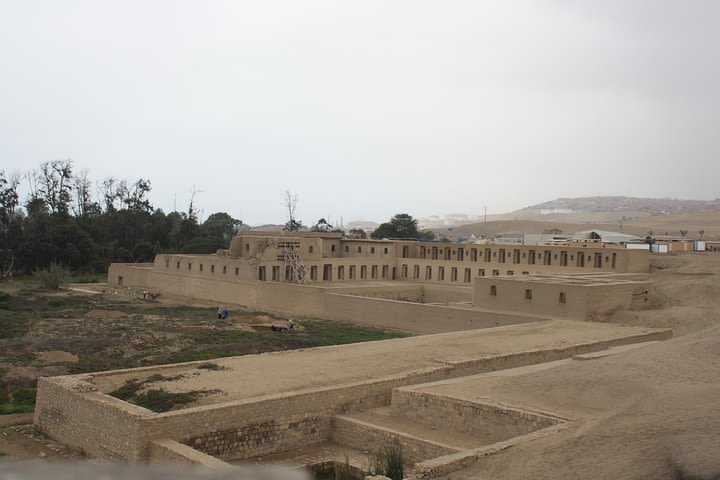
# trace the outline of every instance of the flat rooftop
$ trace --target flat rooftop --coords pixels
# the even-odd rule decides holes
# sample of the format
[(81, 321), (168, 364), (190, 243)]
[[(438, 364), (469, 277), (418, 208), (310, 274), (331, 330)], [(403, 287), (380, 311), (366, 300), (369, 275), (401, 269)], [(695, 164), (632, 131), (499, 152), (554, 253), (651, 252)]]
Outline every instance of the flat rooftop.
[(385, 377), (409, 375), (450, 368), (474, 361), (532, 351), (551, 351), (573, 346), (598, 344), (598, 349), (605, 348), (600, 342), (627, 343), (644, 340), (653, 335), (670, 335), (669, 330), (621, 326), (620, 325), (555, 320), (500, 327), (353, 344), (216, 359), (204, 363), (218, 364), (220, 370), (199, 369), (198, 362), (90, 374), (91, 381), (104, 393), (115, 390), (131, 379), (143, 380), (157, 374), (173, 379), (151, 381), (152, 388), (162, 388), (172, 392), (186, 392), (194, 390), (210, 390), (214, 392), (188, 406), (209, 405), (285, 393), (371, 381)]

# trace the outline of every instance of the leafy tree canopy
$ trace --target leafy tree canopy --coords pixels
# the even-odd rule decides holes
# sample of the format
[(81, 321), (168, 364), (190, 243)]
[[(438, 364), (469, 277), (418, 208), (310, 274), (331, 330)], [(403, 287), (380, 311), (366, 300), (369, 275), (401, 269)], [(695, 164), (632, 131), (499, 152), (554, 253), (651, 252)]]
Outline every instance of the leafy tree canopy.
[(401, 238), (430, 239), (434, 238), (434, 233), (426, 231), (421, 232), (418, 228), (418, 221), (408, 214), (404, 213), (399, 213), (391, 218), (389, 222), (383, 223), (371, 234), (371, 238), (375, 239), (390, 238)]

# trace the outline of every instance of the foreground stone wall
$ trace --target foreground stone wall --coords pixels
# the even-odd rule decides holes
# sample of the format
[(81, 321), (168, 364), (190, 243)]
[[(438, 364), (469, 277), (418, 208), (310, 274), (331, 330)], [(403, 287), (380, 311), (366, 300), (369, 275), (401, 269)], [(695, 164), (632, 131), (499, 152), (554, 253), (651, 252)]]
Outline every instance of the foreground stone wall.
[(143, 459), (146, 446), (142, 432), (142, 415), (153, 413), (143, 408), (129, 404), (96, 391), (95, 386), (88, 382), (90, 376), (73, 376), (70, 377), (39, 378), (34, 423), (36, 428), (73, 449), (90, 457), (107, 459), (115, 461), (135, 463)]
[(169, 439), (159, 439), (151, 442), (149, 453), (149, 460), (154, 463), (159, 463), (179, 467), (205, 467), (217, 469), (233, 469), (233, 466), (214, 457), (195, 450), (188, 446)]

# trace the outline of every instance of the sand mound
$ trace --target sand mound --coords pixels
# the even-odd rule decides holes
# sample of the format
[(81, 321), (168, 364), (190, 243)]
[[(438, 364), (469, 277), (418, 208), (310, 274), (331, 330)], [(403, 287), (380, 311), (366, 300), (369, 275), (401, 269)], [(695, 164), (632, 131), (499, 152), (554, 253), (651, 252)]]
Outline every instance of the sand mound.
[(272, 318), (266, 315), (259, 315), (249, 319), (249, 323), (253, 324), (266, 325), (270, 326), (271, 325), (277, 321)]
[(648, 277), (649, 285), (649, 299), (645, 309), (618, 310), (611, 315), (608, 321), (616, 323), (657, 328), (672, 328), (675, 336), (688, 334), (720, 323), (720, 318), (717, 314), (720, 308), (720, 255), (711, 253), (683, 253), (679, 254), (655, 255), (650, 256), (651, 273)]
[(79, 357), (71, 353), (65, 351), (59, 350), (54, 350), (38, 354), (37, 360), (45, 364), (68, 363), (78, 363)]
[(111, 310), (93, 309), (86, 313), (84, 317), (91, 318), (103, 319), (110, 318), (121, 318), (127, 315), (123, 312)]

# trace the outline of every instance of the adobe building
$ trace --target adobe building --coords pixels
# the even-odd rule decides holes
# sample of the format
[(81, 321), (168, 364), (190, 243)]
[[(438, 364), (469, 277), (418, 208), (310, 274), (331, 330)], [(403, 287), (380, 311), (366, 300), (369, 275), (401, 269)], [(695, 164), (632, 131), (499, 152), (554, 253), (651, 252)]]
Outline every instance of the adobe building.
[[(370, 324), (378, 327), (408, 329), (422, 334), (520, 323), (528, 314), (543, 318), (583, 318), (600, 310), (628, 306), (633, 291), (641, 285), (631, 283), (649, 270), (648, 252), (593, 244), (528, 246), (482, 245), (410, 240), (361, 240), (344, 238), (338, 233), (296, 232), (246, 232), (232, 239), (230, 249), (207, 255), (159, 254), (153, 264), (110, 264), (108, 282), (119, 286), (149, 288), (155, 291), (278, 312)], [(578, 303), (580, 297), (566, 292), (569, 303), (559, 303), (560, 286), (556, 282), (545, 308), (537, 308), (548, 288), (541, 287), (530, 302), (499, 304), (498, 298), (489, 299), (473, 283), (473, 279), (515, 279), (519, 282), (538, 282), (537, 275), (589, 276), (635, 274), (633, 278), (614, 282), (614, 288), (625, 293), (607, 299), (599, 292), (608, 287), (602, 282), (587, 282), (583, 291), (596, 291), (592, 298), (606, 300), (596, 306), (591, 300)], [(508, 290), (501, 289), (503, 299)]]

